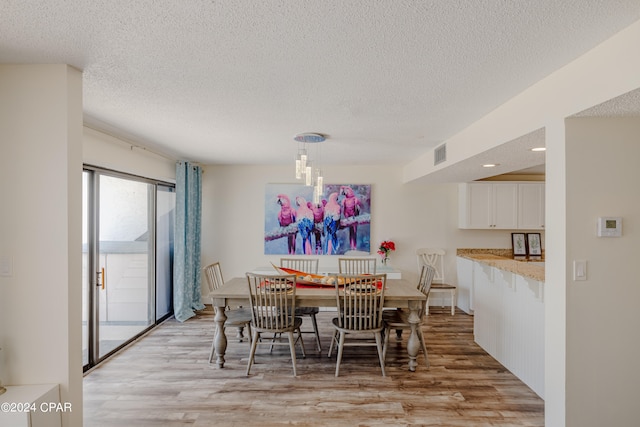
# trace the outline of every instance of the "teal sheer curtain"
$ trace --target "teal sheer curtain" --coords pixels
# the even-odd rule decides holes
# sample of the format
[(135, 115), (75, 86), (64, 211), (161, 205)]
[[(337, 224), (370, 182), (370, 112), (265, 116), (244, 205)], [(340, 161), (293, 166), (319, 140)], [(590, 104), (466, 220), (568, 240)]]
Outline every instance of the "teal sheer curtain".
[(188, 162), (181, 161), (176, 164), (176, 215), (174, 261), (174, 312), (176, 320), (183, 322), (196, 314), (193, 310), (200, 310), (204, 308), (201, 296), (200, 246), (201, 238), (201, 190), (202, 172), (201, 168)]

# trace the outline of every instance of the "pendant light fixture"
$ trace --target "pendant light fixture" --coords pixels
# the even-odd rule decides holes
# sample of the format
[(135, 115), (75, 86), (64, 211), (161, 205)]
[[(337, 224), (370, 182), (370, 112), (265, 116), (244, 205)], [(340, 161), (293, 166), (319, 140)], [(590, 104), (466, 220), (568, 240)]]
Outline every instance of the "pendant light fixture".
[[(313, 196), (313, 203), (318, 204), (323, 191), (323, 179), (321, 167), (321, 153), (320, 144), (326, 140), (326, 136), (318, 133), (303, 133), (295, 135), (294, 140), (298, 142), (298, 149), (295, 164), (295, 175), (296, 179), (304, 181), (305, 185), (314, 187)], [(313, 144), (315, 149), (313, 150), (315, 155), (312, 160), (307, 149), (307, 144)]]

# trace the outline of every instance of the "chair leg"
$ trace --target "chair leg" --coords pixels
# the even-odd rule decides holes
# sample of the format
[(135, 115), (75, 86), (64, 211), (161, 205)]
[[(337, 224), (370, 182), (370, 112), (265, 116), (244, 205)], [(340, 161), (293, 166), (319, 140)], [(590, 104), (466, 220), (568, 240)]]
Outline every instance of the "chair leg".
[(322, 350), (320, 338), (318, 329), (316, 316), (313, 312), (310, 316), (312, 321), (313, 329), (315, 334), (318, 351), (319, 352), (323, 351)]
[(297, 376), (296, 367), (295, 341), (294, 336), (292, 330), (287, 333), (289, 340), (291, 357), (292, 359), (293, 372), (293, 376), (296, 377)]
[(455, 303), (456, 291), (457, 290), (453, 289), (451, 291), (451, 315), (454, 316), (455, 314)]
[(376, 345), (380, 363), (383, 378), (385, 375), (386, 377), (385, 368), (385, 364), (383, 352), (382, 341), (382, 337), (380, 332), (375, 332)]
[(335, 341), (336, 343), (338, 331), (336, 330), (335, 330), (332, 337), (330, 346), (328, 354), (329, 359), (331, 356)]
[(338, 377), (339, 375), (339, 370), (343, 352), (344, 347), (345, 337), (346, 334), (344, 332), (340, 331), (340, 337), (338, 347), (338, 352), (336, 365), (336, 369), (335, 376)]
[(426, 307), (426, 315), (429, 315), (429, 308), (430, 296), (427, 296)]
[(274, 345), (273, 343), (277, 340), (276, 339), (281, 337), (281, 333), (274, 333), (272, 339), (272, 343), (270, 347), (270, 354), (273, 351)]
[(302, 336), (302, 333), (300, 329), (297, 329), (298, 335), (297, 340), (296, 338), (295, 342), (300, 342), (301, 349), (303, 357), (304, 358), (306, 358), (306, 354), (305, 350), (304, 343)]
[(387, 327), (385, 330), (384, 336), (383, 353), (383, 361), (387, 360), (386, 359), (386, 354), (388, 347), (389, 337), (391, 332), (391, 328)]
[(257, 346), (259, 332), (255, 330), (252, 331), (251, 340), (251, 346), (249, 360), (248, 362), (246, 375), (248, 376), (253, 362)]
[(244, 326), (239, 326), (237, 329), (236, 336), (236, 340), (237, 338), (238, 342), (243, 342), (244, 338)]

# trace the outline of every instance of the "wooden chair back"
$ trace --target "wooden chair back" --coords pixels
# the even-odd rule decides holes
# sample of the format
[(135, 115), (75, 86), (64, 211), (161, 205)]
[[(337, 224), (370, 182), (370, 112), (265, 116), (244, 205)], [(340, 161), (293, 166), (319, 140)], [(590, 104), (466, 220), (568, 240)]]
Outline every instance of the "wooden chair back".
[(420, 275), (418, 283), (418, 289), (428, 298), (423, 302), (423, 306), (420, 315), (421, 320), (425, 316), (427, 311), (426, 306), (431, 288), (432, 282), (436, 272), (435, 268), (430, 265), (425, 265), (422, 266)]
[(216, 290), (224, 284), (223, 276), (221, 271), (221, 267), (219, 262), (214, 262), (204, 268), (206, 280), (208, 286), (209, 292)]
[(432, 266), (435, 270), (435, 274), (433, 279), (433, 283), (445, 284), (444, 265), (444, 257), (446, 253), (443, 249), (437, 248), (421, 248), (416, 251), (419, 270), (424, 265)]
[(304, 272), (312, 274), (317, 274), (318, 272), (319, 258), (280, 258), (280, 267), (282, 267)]
[(372, 274), (376, 274), (376, 259), (371, 257), (346, 257), (338, 258), (339, 270), (339, 274), (344, 275), (353, 275)]
[(252, 328), (260, 332), (283, 332), (294, 329), (294, 317), (290, 313), (294, 313), (296, 304), (295, 297), (296, 286), (295, 285), (295, 275), (267, 275), (247, 273), (246, 275), (249, 289), (251, 310), (252, 312)]
[(378, 275), (350, 275), (338, 276), (335, 286), (336, 292), (336, 299), (338, 310), (338, 321), (339, 327), (353, 331), (364, 331), (381, 328), (382, 326), (382, 311), (384, 303), (384, 295), (386, 284), (386, 274)]

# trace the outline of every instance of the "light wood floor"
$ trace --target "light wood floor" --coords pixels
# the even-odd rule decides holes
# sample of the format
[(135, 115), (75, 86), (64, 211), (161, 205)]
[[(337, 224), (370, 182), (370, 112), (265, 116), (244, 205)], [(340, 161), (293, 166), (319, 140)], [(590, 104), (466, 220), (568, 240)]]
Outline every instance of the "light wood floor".
[(259, 352), (249, 378), (245, 376), (249, 343), (238, 343), (233, 337), (235, 331), (227, 331), (229, 343), (224, 370), (207, 362), (213, 333), (213, 313), (209, 308), (183, 324), (170, 319), (133, 345), (84, 377), (84, 423), (85, 427), (158, 426), (267, 426), (284, 425), (307, 426), (544, 426), (544, 402), (533, 392), (473, 342), (473, 317), (459, 311), (452, 317), (447, 310), (433, 309), (424, 329), (431, 366), (427, 370), (421, 353), (418, 358), (419, 366), (415, 374), (407, 371), (406, 336), (398, 343), (392, 335), (386, 366), (387, 376), (382, 378), (374, 347), (346, 348), (339, 378), (334, 378), (335, 358), (326, 357), (331, 335), (331, 312), (321, 312), (319, 318), (324, 350), (320, 356), (315, 349), (312, 335), (304, 334), (307, 358), (298, 358), (298, 378), (293, 378), (287, 346), (276, 347), (271, 355), (264, 346)]

